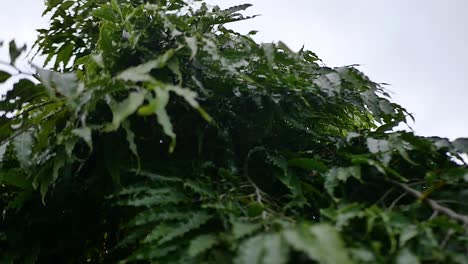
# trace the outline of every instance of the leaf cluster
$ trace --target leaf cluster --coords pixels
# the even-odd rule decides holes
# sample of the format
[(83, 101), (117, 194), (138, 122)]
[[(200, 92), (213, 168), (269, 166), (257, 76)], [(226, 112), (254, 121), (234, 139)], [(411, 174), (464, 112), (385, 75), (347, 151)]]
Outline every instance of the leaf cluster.
[[(59, 1), (48, 0), (46, 13), (52, 14), (50, 28), (41, 30), (35, 46), (47, 58), (44, 67), (16, 82), (0, 101), (0, 137), (2, 154), (0, 176), (0, 206), (2, 213), (0, 228), (0, 263), (13, 263), (346, 263), (468, 263), (468, 169), (463, 157), (468, 151), (468, 139), (425, 138), (393, 129), (412, 116), (401, 106), (392, 102), (382, 85), (371, 81), (353, 65), (329, 69), (311, 50), (292, 51), (283, 42), (257, 44), (252, 38), (254, 32), (244, 35), (226, 28), (225, 24), (248, 19), (241, 12), (251, 5), (242, 5), (223, 10), (200, 1), (164, 0)], [(14, 72), (21, 72), (14, 62), (24, 50), (10, 42), (11, 60), (0, 73), (0, 83), (9, 80)]]

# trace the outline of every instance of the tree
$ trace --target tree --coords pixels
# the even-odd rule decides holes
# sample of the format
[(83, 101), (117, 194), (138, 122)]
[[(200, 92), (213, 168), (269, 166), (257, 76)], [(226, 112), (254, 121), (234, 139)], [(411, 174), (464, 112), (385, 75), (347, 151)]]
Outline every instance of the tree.
[[(232, 263), (467, 263), (468, 245), (468, 168), (461, 155), (468, 152), (468, 139), (425, 138), (393, 129), (411, 116), (403, 107), (392, 102), (382, 85), (371, 81), (354, 66), (328, 68), (309, 50), (292, 51), (283, 42), (259, 44), (252, 39), (253, 32), (243, 35), (226, 28), (225, 24), (246, 19), (240, 12), (250, 5), (241, 5), (222, 10), (199, 1), (191, 3), (181, 0), (110, 0), (82, 0), (66, 1), (48, 0), (46, 13), (52, 14), (50, 28), (42, 30), (35, 45), (39, 54), (46, 55), (49, 69), (37, 68), (34, 74), (24, 75), (2, 99), (0, 131), (3, 153), (0, 177), (0, 205), (3, 211), (0, 233), (1, 263), (8, 263)], [(23, 50), (10, 42), (11, 63), (0, 74), (3, 83), (16, 72), (15, 60)]]

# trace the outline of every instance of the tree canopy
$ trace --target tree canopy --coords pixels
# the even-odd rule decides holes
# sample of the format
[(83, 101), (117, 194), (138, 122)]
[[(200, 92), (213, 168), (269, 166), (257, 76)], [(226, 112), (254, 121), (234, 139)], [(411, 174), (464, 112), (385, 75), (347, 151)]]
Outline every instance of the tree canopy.
[(242, 14), (249, 4), (224, 9), (209, 6), (201, 1), (165, 0), (48, 0), (45, 14), (51, 15), (50, 28), (41, 30), (34, 49), (47, 58), (45, 64), (29, 74), (17, 68), (15, 61), (26, 49), (9, 42), (10, 62), (1, 65), (0, 82), (4, 82), (16, 75), (19, 79), (0, 101), (1, 168), (0, 173), (0, 263), (327, 263), (468, 263), (468, 168), (462, 156), (468, 152), (468, 139), (449, 140), (437, 137), (422, 137), (406, 131), (395, 131), (397, 126), (412, 116), (401, 106), (392, 102), (383, 85), (373, 82), (354, 66), (328, 68), (313, 52), (303, 49), (294, 52), (283, 42), (259, 44), (251, 38), (256, 32), (241, 34), (227, 28), (226, 24), (251, 18)]

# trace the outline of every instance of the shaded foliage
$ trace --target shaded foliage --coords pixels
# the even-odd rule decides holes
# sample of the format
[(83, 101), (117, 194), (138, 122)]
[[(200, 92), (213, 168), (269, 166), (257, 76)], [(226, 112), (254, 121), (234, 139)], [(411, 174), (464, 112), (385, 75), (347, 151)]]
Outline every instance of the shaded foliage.
[[(242, 5), (223, 10), (197, 1), (190, 3), (180, 0), (140, 1), (48, 0), (46, 13), (52, 14), (50, 28), (42, 30), (36, 44), (40, 54), (47, 56), (49, 70), (38, 68), (36, 73), (16, 83), (0, 102), (1, 117), (0, 130), (2, 156), (0, 176), (0, 206), (3, 210), (0, 231), (1, 263), (8, 263), (238, 263), (467, 263), (468, 245), (468, 171), (461, 155), (468, 153), (468, 139), (425, 138), (393, 129), (410, 115), (400, 105), (393, 103), (381, 85), (373, 82), (353, 66), (327, 68), (314, 53), (306, 50), (292, 51), (283, 42), (259, 44), (252, 39), (253, 32), (243, 35), (226, 28), (227, 23), (248, 19), (240, 13), (250, 5)], [(16, 69), (15, 61), (24, 49), (10, 44), (11, 63), (7, 71), (0, 71), (0, 83), (8, 80)]]

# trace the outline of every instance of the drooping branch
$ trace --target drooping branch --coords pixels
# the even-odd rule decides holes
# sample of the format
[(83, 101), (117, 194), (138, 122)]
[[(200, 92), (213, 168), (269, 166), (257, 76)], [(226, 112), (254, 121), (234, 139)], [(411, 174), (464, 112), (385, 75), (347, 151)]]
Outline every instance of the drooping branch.
[(442, 205), (436, 201), (426, 197), (420, 192), (410, 187), (409, 185), (395, 181), (391, 180), (388, 181), (401, 188), (406, 192), (411, 195), (419, 199), (420, 199), (426, 203), (436, 212), (438, 212), (446, 215), (450, 218), (461, 222), (466, 226), (468, 226), (468, 216), (466, 215), (460, 214), (447, 207)]

